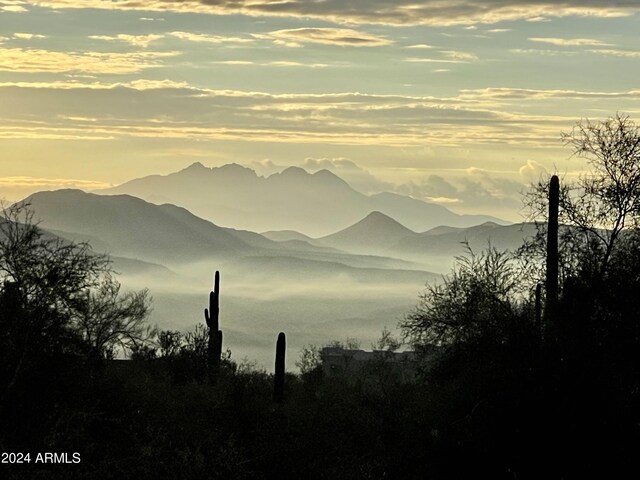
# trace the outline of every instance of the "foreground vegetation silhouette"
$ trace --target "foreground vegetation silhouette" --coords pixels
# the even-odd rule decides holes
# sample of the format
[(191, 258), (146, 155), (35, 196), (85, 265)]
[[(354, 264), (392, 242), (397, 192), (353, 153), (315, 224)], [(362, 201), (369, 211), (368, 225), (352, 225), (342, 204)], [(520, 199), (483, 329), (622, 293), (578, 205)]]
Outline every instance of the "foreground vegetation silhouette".
[[(489, 250), (459, 258), (451, 274), (425, 291), (416, 308), (399, 324), (406, 341), (417, 353), (415, 381), (401, 381), (384, 355), (359, 375), (334, 375), (323, 370), (317, 347), (309, 347), (303, 354), (300, 375), (278, 370), (278, 378), (247, 363), (236, 363), (223, 348), (218, 320), (220, 291), (218, 275), (204, 323), (190, 332), (154, 331), (144, 325), (150, 304), (146, 292), (121, 293), (104, 257), (92, 254), (88, 247), (46, 238), (25, 210), (9, 210), (0, 237), (0, 325), (1, 359), (0, 450), (7, 452), (79, 452), (83, 461), (70, 465), (2, 465), (4, 478), (167, 478), (190, 479), (279, 478), (498, 478), (608, 478), (638, 474), (637, 454), (640, 443), (640, 321), (637, 294), (640, 290), (640, 131), (628, 118), (619, 115), (603, 122), (581, 122), (565, 140), (593, 169), (576, 181), (543, 180), (524, 198), (533, 218), (540, 221), (539, 235), (514, 253)], [(399, 345), (385, 332), (378, 347), (394, 349)], [(278, 341), (277, 365), (284, 365), (284, 335)], [(114, 360), (118, 351), (128, 351), (131, 361)]]

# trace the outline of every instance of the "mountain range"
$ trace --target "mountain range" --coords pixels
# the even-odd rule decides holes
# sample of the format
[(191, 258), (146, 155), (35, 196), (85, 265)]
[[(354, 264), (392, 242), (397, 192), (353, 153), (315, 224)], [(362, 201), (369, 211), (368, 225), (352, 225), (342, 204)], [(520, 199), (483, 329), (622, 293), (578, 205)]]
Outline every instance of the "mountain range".
[(98, 195), (75, 190), (59, 190), (51, 192), (39, 192), (23, 200), (30, 204), (42, 226), (53, 234), (75, 241), (87, 241), (96, 249), (124, 259), (134, 259), (170, 266), (216, 258), (227, 259), (246, 257), (288, 257), (299, 266), (301, 261), (338, 263), (355, 268), (421, 269), (432, 257), (451, 257), (464, 253), (464, 241), (476, 251), (484, 249), (490, 244), (499, 249), (516, 249), (525, 238), (535, 234), (535, 226), (530, 224), (500, 225), (494, 222), (486, 222), (469, 228), (441, 226), (422, 232), (415, 232), (382, 212), (374, 211), (348, 227), (330, 235), (314, 238), (292, 230), (268, 231), (263, 234), (223, 227), (195, 215), (184, 208), (169, 204), (157, 205), (129, 195)]
[[(480, 250), (490, 241), (499, 248), (517, 248), (526, 234), (520, 225), (501, 226), (492, 221), (471, 227), (441, 226), (426, 230), (415, 230), (379, 210), (368, 211), (346, 227), (334, 233), (313, 237), (293, 230), (256, 232), (223, 227), (220, 223), (201, 218), (183, 207), (170, 204), (155, 204), (128, 194), (101, 195), (75, 190), (59, 190), (34, 194), (26, 199), (43, 229), (63, 239), (90, 242), (96, 251), (110, 254), (126, 288), (149, 288), (155, 302), (151, 322), (163, 328), (186, 330), (201, 322), (213, 271), (220, 269), (224, 279), (224, 308), (225, 340), (239, 357), (249, 354), (266, 366), (272, 356), (272, 332), (287, 331), (296, 349), (313, 341), (317, 344), (346, 336), (375, 341), (384, 326), (392, 326), (412, 308), (425, 283), (436, 281), (451, 268), (452, 255), (463, 253), (462, 241), (468, 240)], [(308, 180), (316, 175), (292, 172)], [(308, 189), (306, 198), (313, 197)]]
[(29, 203), (40, 221), (42, 227), (60, 236), (77, 241), (88, 241), (95, 249), (116, 255), (149, 261), (171, 263), (197, 260), (205, 256), (226, 255), (252, 251), (256, 248), (279, 247), (269, 240), (255, 233), (223, 228), (197, 217), (183, 208), (168, 204), (158, 206), (128, 195), (103, 196), (70, 189), (47, 192), (37, 192), (23, 201)]
[(531, 223), (523, 223), (508, 225), (501, 225), (490, 221), (467, 228), (444, 226), (435, 227), (423, 232), (415, 232), (389, 216), (375, 210), (356, 223), (338, 232), (322, 237), (312, 238), (291, 230), (262, 232), (263, 236), (278, 242), (304, 241), (318, 247), (328, 247), (352, 253), (389, 256), (412, 261), (420, 261), (435, 256), (452, 258), (464, 253), (468, 245), (473, 251), (477, 252), (487, 249), (489, 245), (499, 250), (516, 250), (526, 238), (536, 236), (536, 225)]
[(194, 215), (187, 210), (170, 204), (156, 205), (129, 195), (98, 195), (77, 190), (63, 190), (39, 192), (22, 201), (29, 204), (40, 224), (46, 231), (64, 239), (89, 242), (95, 250), (119, 257), (120, 261), (130, 259), (170, 266), (213, 260), (224, 261), (236, 261), (245, 257), (286, 257), (299, 266), (301, 259), (310, 262), (327, 262), (357, 268), (411, 269), (414, 265), (398, 260), (349, 252), (318, 243), (300, 234), (294, 239), (285, 238), (278, 242), (253, 232), (222, 227)]
[(324, 236), (341, 230), (358, 221), (373, 211), (378, 211), (392, 217), (402, 224), (415, 231), (422, 231), (441, 225), (457, 227), (466, 227), (490, 221), (501, 224), (508, 223), (499, 219), (483, 215), (459, 215), (442, 206), (409, 197), (387, 192), (369, 196), (355, 190), (343, 180), (328, 170), (320, 170), (312, 174), (299, 167), (289, 167), (281, 172), (266, 177), (258, 176), (254, 170), (237, 164), (229, 164), (210, 169), (198, 162), (182, 170), (168, 175), (153, 175), (132, 180), (118, 186), (94, 192), (101, 194), (129, 194), (157, 204), (168, 203), (184, 207), (194, 214), (217, 224), (251, 231), (292, 230), (311, 236)]

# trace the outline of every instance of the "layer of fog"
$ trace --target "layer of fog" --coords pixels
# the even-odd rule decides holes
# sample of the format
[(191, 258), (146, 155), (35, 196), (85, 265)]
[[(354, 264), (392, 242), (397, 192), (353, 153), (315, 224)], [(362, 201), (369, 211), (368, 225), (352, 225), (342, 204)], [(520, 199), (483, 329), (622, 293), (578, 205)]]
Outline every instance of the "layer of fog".
[(424, 289), (426, 282), (435, 281), (435, 276), (429, 273), (413, 272), (408, 276), (389, 271), (387, 281), (379, 275), (369, 279), (364, 278), (354, 279), (351, 275), (342, 273), (320, 276), (310, 270), (306, 276), (297, 270), (289, 280), (286, 269), (274, 272), (258, 271), (250, 272), (231, 263), (211, 264), (207, 262), (174, 268), (171, 275), (122, 274), (121, 281), (126, 288), (135, 289), (148, 288), (153, 299), (153, 310), (148, 320), (160, 328), (185, 332), (204, 322), (203, 309), (208, 306), (208, 298), (213, 282), (213, 274), (216, 269), (221, 270), (221, 301), (220, 324), (224, 337), (224, 348), (230, 348), (234, 361), (253, 360), (269, 371), (273, 368), (276, 337), (281, 330), (287, 334), (287, 369), (294, 370), (302, 347), (311, 344), (322, 346), (336, 340), (359, 339), (362, 349), (370, 349), (385, 327), (395, 330), (399, 321), (415, 307), (419, 295)]

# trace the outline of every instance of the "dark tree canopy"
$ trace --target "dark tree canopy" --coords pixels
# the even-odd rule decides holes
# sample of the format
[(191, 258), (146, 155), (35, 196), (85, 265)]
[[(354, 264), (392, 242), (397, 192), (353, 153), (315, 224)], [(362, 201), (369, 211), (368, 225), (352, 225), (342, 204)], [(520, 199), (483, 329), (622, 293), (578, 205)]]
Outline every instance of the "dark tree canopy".
[[(627, 116), (618, 114), (603, 121), (583, 120), (577, 123), (571, 132), (562, 134), (563, 143), (571, 148), (573, 156), (585, 160), (589, 169), (575, 179), (565, 178), (561, 180), (559, 221), (561, 225), (561, 271), (564, 276), (580, 271), (599, 277), (606, 275), (613, 256), (617, 254), (618, 246), (635, 234), (640, 221), (640, 128)], [(538, 184), (533, 185), (525, 197), (525, 203), (530, 219), (545, 222), (548, 187), (548, 179), (541, 179)], [(535, 249), (531, 248), (528, 253), (533, 253)], [(543, 243), (542, 236), (537, 243)], [(543, 246), (536, 251), (543, 252)]]
[(13, 360), (7, 359), (9, 364), (23, 365), (25, 359), (33, 355), (55, 354), (66, 351), (80, 353), (91, 350), (103, 357), (110, 355), (116, 346), (127, 348), (134, 343), (144, 341), (150, 332), (143, 323), (148, 315), (150, 306), (147, 291), (120, 293), (121, 286), (114, 277), (108, 256), (94, 253), (88, 243), (76, 243), (56, 237), (42, 230), (34, 219), (34, 214), (27, 204), (17, 203), (4, 209), (0, 224), (0, 302), (2, 306), (0, 325), (5, 351)]
[(468, 255), (456, 259), (456, 263), (451, 273), (443, 278), (441, 282), (430, 284), (420, 298), (417, 307), (400, 324), (406, 338), (414, 345), (451, 345), (474, 341), (480, 338), (492, 336), (500, 340), (506, 333), (506, 324), (518, 311), (522, 293), (518, 278), (518, 272), (510, 254), (490, 247), (487, 251), (476, 254), (468, 248)]
[(130, 351), (145, 343), (153, 334), (153, 329), (146, 322), (150, 308), (148, 290), (121, 293), (121, 285), (110, 274), (106, 274), (99, 285), (93, 289), (86, 289), (74, 300), (73, 327), (94, 352), (102, 357), (112, 357), (120, 351)]

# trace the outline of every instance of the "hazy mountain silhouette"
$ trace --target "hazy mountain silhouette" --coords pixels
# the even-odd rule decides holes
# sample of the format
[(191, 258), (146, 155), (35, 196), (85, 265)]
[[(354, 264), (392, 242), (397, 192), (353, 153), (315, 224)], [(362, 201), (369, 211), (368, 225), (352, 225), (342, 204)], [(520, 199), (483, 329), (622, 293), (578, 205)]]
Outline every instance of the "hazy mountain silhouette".
[(397, 254), (405, 253), (410, 254), (451, 256), (463, 254), (465, 250), (464, 242), (468, 242), (469, 246), (476, 252), (487, 249), (489, 243), (498, 250), (514, 250), (521, 246), (525, 238), (531, 237), (536, 234), (536, 225), (529, 223), (523, 223), (503, 226), (492, 222), (487, 222), (468, 228), (460, 228), (440, 227), (418, 234), (401, 238), (392, 250)]
[(378, 211), (374, 211), (358, 222), (353, 225), (333, 234), (321, 238), (316, 241), (320, 244), (330, 246), (348, 251), (380, 251), (387, 250), (393, 247), (403, 238), (415, 236), (417, 233), (407, 228), (392, 218)]
[(354, 254), (363, 255), (377, 255), (417, 262), (429, 270), (436, 271), (447, 270), (450, 262), (455, 256), (465, 253), (465, 241), (476, 252), (486, 250), (490, 244), (499, 250), (515, 250), (520, 247), (525, 239), (536, 234), (535, 224), (500, 225), (494, 222), (487, 222), (467, 228), (458, 227), (440, 226), (418, 233), (408, 228), (389, 216), (376, 211), (350, 226), (333, 234), (314, 239), (293, 231), (265, 232), (273, 239), (282, 243), (303, 241), (293, 239), (306, 238), (305, 243), (325, 247), (330, 247)]
[(432, 204), (410, 197), (388, 192), (371, 195), (372, 207), (370, 211), (377, 210), (386, 214), (411, 230), (418, 232), (444, 225), (454, 227), (471, 227), (489, 221), (504, 225), (510, 223), (488, 215), (459, 215), (452, 212), (443, 206)]
[(397, 269), (416, 268), (409, 263), (389, 258), (349, 254), (328, 246), (322, 246), (306, 236), (313, 244), (304, 240), (292, 239), (281, 242), (273, 241), (257, 233), (220, 227), (191, 213), (186, 209), (169, 204), (157, 205), (129, 195), (98, 195), (75, 190), (37, 192), (23, 201), (31, 204), (43, 228), (58, 236), (75, 241), (87, 241), (99, 252), (106, 252), (112, 255), (170, 266), (214, 257), (225, 260), (246, 256), (285, 257), (291, 256), (319, 262), (333, 262), (356, 268), (392, 268)]
[(159, 206), (128, 195), (105, 196), (86, 193), (79, 190), (60, 190), (48, 192), (39, 192), (25, 199), (32, 207), (43, 228), (50, 229), (76, 241), (87, 240), (99, 251), (106, 250), (116, 255), (164, 263), (201, 259), (203, 255), (218, 256), (250, 251), (253, 244), (272, 245), (271, 241), (250, 232), (241, 232), (223, 228), (195, 216), (185, 209), (168, 204)]
[(169, 202), (187, 208), (196, 215), (222, 225), (256, 231), (293, 230), (314, 236), (327, 235), (354, 223), (373, 211), (379, 211), (396, 219), (409, 228), (420, 231), (440, 225), (469, 226), (491, 220), (501, 222), (493, 217), (458, 215), (441, 206), (394, 194), (386, 193), (368, 196), (354, 190), (346, 182), (327, 170), (321, 170), (311, 174), (298, 167), (290, 167), (279, 173), (266, 177), (259, 176), (251, 169), (235, 164), (230, 164), (210, 169), (197, 162), (185, 169), (165, 176), (154, 175), (129, 181), (119, 186), (96, 192), (102, 194), (130, 194), (155, 203)]
[(269, 230), (271, 231), (260, 232), (263, 236), (274, 241), (280, 242), (291, 241), (300, 241), (307, 242), (313, 244), (317, 240), (313, 238), (299, 232), (292, 230)]
[[(119, 274), (132, 275), (150, 275), (157, 279), (163, 278), (170, 279), (176, 276), (175, 272), (163, 265), (134, 258), (123, 257), (123, 256), (110, 255), (111, 265), (114, 271)], [(62, 230), (41, 228), (41, 235), (44, 240), (69, 244), (75, 242), (88, 242), (94, 252), (102, 252), (107, 250), (107, 244), (95, 236), (66, 232)], [(0, 215), (0, 225), (8, 221)], [(0, 230), (0, 238), (3, 238), (4, 233)]]

